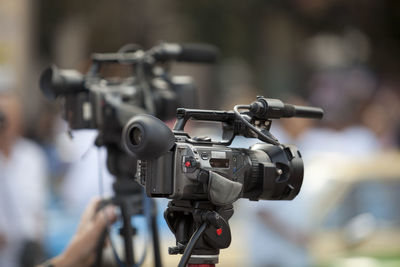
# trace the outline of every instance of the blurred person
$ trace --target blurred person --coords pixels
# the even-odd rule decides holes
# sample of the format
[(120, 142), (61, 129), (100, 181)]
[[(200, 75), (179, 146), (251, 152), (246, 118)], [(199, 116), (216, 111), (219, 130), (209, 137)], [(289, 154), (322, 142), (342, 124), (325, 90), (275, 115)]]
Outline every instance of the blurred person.
[(97, 212), (100, 203), (100, 199), (93, 199), (86, 208), (81, 217), (81, 219), (77, 230), (64, 251), (55, 257), (38, 266), (39, 267), (81, 267), (92, 266), (96, 258), (96, 251), (99, 239), (102, 232), (109, 223), (113, 223), (116, 219), (116, 214), (113, 206), (108, 206)]
[(238, 203), (237, 215), (247, 219), (242, 225), (246, 230), (241, 231), (246, 237), (247, 252), (248, 252), (247, 260), (250, 266), (259, 267), (303, 267), (312, 265), (312, 261), (307, 247), (312, 231), (312, 223), (307, 215), (309, 210), (308, 194), (303, 186), (300, 193), (293, 201), (260, 201), (256, 203), (246, 200), (240, 200)]
[(371, 98), (370, 102), (366, 106), (362, 114), (362, 123), (375, 133), (383, 149), (392, 149), (400, 147), (398, 140), (400, 132), (400, 96), (397, 89), (400, 85), (392, 84), (383, 84)]
[(308, 80), (308, 99), (311, 104), (322, 107), (326, 113), (317, 128), (310, 133), (308, 140), (304, 140), (306, 148), (312, 153), (319, 154), (320, 152), (358, 156), (365, 156), (380, 150), (381, 146), (375, 133), (362, 122), (363, 110), (375, 93), (378, 86), (376, 74), (366, 66), (370, 55), (370, 43), (366, 35), (357, 28), (347, 27), (341, 33), (321, 32), (309, 38), (303, 51), (306, 61), (312, 72)]
[(22, 137), (23, 129), (23, 109), (21, 100), (15, 89), (15, 80), (12, 72), (5, 68), (0, 68), (0, 112), (3, 116), (0, 131), (0, 266), (14, 267), (21, 266), (33, 266), (41, 257), (41, 245), (45, 229), (45, 210), (47, 167), (44, 153), (36, 144)]
[(381, 145), (373, 131), (362, 123), (362, 111), (376, 90), (376, 79), (373, 73), (365, 68), (355, 67), (331, 69), (317, 72), (313, 75), (310, 82), (310, 102), (314, 105), (319, 105), (324, 109), (325, 114), (318, 127), (309, 137), (307, 141), (307, 149), (314, 154), (325, 153), (330, 153), (365, 157), (370, 156), (374, 153), (381, 150)]
[(66, 163), (61, 161), (60, 154), (57, 150), (55, 139), (58, 134), (56, 131), (60, 129), (58, 126), (60, 119), (60, 111), (56, 104), (52, 103), (43, 97), (39, 101), (38, 107), (34, 110), (36, 111), (35, 118), (27, 127), (25, 136), (39, 144), (47, 157), (52, 192), (56, 188), (66, 170)]
[[(312, 224), (308, 220), (307, 214), (311, 202), (313, 187), (309, 187), (308, 190), (303, 187), (300, 194), (292, 201), (260, 201), (256, 202), (245, 200), (239, 200), (235, 210), (236, 218), (247, 218), (243, 223), (241, 232), (244, 233), (248, 255), (246, 259), (249, 265), (254, 267), (269, 266), (302, 267), (311, 265), (311, 259), (307, 247)], [(303, 150), (302, 139), (307, 139), (307, 136), (314, 122), (306, 119), (293, 118), (273, 121), (272, 125), (271, 132), (282, 143), (296, 145), (304, 156)], [(238, 136), (232, 143), (231, 147), (242, 147), (246, 148), (256, 143), (260, 143), (260, 140)], [(252, 97), (246, 94), (237, 99), (234, 104), (247, 104), (255, 100), (255, 95)], [(292, 104), (301, 105), (308, 105), (302, 98), (296, 96), (292, 96), (284, 101)]]
[[(94, 143), (98, 134), (98, 130), (93, 130), (87, 129), (74, 131), (71, 133), (72, 137), (67, 134), (67, 127), (66, 122), (61, 122), (61, 126), (64, 130), (57, 138), (56, 142), (59, 149), (61, 159), (69, 166), (60, 185), (59, 191), (63, 204), (67, 211), (77, 215), (82, 213), (86, 203), (92, 198), (101, 194), (108, 196), (112, 194), (112, 184), (114, 177), (108, 172), (106, 161), (107, 153), (105, 147), (97, 148)], [(99, 183), (101, 183), (100, 187), (102, 186), (103, 192), (99, 192)]]
[(57, 134), (54, 140), (55, 151), (54, 153), (63, 167), (61, 174), (54, 187), (53, 203), (51, 203), (48, 223), (52, 230), (46, 237), (46, 246), (50, 256), (59, 255), (73, 235), (80, 217), (83, 212), (86, 205), (91, 199), (98, 196), (104, 197), (113, 195), (112, 188), (113, 177), (108, 171), (106, 165), (106, 148), (96, 148), (94, 144), (98, 131), (89, 129), (74, 131), (67, 135), (68, 127), (67, 123), (59, 118), (55, 125)]

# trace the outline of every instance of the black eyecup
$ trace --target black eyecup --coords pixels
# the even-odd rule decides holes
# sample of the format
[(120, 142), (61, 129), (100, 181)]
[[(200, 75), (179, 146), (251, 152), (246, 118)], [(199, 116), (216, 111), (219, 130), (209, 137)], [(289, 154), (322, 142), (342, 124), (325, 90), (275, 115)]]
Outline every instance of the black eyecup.
[[(125, 126), (122, 133), (122, 139), (123, 145), (126, 151), (141, 160), (150, 160), (155, 159), (168, 152), (175, 145), (175, 137), (172, 131), (168, 127), (167, 125), (157, 118), (153, 116), (145, 114), (134, 116)], [(136, 138), (139, 130), (140, 132), (140, 140), (137, 137), (135, 141), (134, 131), (136, 131)]]

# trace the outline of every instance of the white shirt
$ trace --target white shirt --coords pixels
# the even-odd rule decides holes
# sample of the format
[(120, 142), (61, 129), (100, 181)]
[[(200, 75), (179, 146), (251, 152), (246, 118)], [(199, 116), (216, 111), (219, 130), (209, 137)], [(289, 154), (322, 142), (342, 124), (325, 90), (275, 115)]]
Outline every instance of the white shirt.
[[(86, 206), (93, 197), (98, 196), (102, 193), (104, 197), (109, 196), (113, 194), (112, 185), (115, 179), (109, 172), (106, 165), (107, 153), (105, 147), (97, 148), (94, 144), (96, 138), (98, 134), (96, 130), (85, 130), (73, 131), (73, 139), (69, 138), (65, 132), (58, 137), (57, 143), (61, 154), (61, 160), (70, 164), (70, 166), (66, 174), (63, 182), (61, 186), (61, 195), (64, 202), (65, 206), (70, 213), (80, 215)], [(102, 192), (100, 192), (100, 186), (104, 187)]]
[[(297, 231), (306, 234), (312, 232), (313, 223), (310, 216), (314, 202), (319, 200), (318, 195), (322, 193), (327, 181), (327, 173), (319, 173), (319, 179), (310, 179), (312, 175), (316, 176), (310, 163), (324, 155), (336, 156), (340, 158), (357, 157), (372, 155), (379, 150), (379, 144), (376, 138), (368, 129), (356, 126), (350, 127), (342, 131), (335, 131), (331, 129), (311, 129), (300, 136), (297, 140), (293, 140), (278, 124), (273, 124), (271, 132), (283, 144), (293, 144), (298, 147), (303, 156), (305, 172), (302, 187), (298, 196), (293, 201), (266, 201), (252, 202), (245, 200), (240, 200), (235, 211), (237, 217), (247, 218), (243, 225), (247, 243), (249, 257), (247, 260), (251, 262), (251, 266), (264, 266), (268, 264), (272, 266), (302, 267), (311, 265), (311, 260), (305, 245), (299, 246), (284, 238), (264, 224), (256, 215), (258, 211), (266, 211), (292, 231)], [(231, 147), (248, 147), (256, 143), (260, 143), (259, 139), (250, 139), (242, 137), (237, 137)]]
[(24, 241), (29, 240), (40, 240), (43, 236), (45, 228), (44, 222), (45, 218), (44, 214), (45, 210), (47, 169), (45, 156), (42, 150), (32, 142), (22, 138), (17, 141), (13, 147), (9, 158), (5, 158), (0, 152), (0, 234), (6, 238), (6, 246), (0, 249), (0, 266), (7, 266), (9, 267), (18, 266), (19, 262), (19, 254)]

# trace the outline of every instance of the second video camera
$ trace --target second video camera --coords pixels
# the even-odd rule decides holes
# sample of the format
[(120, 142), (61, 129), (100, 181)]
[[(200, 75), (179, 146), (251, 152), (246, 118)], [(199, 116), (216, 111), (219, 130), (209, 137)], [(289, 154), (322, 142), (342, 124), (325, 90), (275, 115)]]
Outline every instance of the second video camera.
[[(163, 120), (174, 118), (176, 107), (194, 107), (196, 100), (196, 89), (192, 78), (188, 76), (171, 76), (164, 64), (172, 61), (202, 63), (214, 63), (218, 55), (217, 49), (213, 46), (205, 44), (184, 44), (162, 43), (146, 51), (139, 49), (135, 51), (116, 53), (93, 54), (91, 67), (85, 76), (76, 70), (62, 70), (53, 65), (43, 71), (40, 81), (40, 86), (44, 94), (50, 99), (61, 95), (64, 99), (64, 117), (68, 122), (71, 129), (95, 128), (109, 132), (113, 127), (121, 128), (132, 117), (138, 114), (151, 114)], [(112, 64), (127, 68), (129, 73), (125, 78), (119, 73), (115, 76), (105, 77), (104, 69)]]

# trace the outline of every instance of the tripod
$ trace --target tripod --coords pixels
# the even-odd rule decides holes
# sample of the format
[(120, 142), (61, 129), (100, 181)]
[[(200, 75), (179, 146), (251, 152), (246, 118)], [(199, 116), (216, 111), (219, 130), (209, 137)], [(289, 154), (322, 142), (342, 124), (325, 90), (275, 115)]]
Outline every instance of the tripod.
[[(132, 238), (138, 230), (131, 224), (131, 217), (137, 215), (145, 214), (144, 201), (145, 203), (143, 188), (137, 183), (130, 178), (136, 172), (136, 158), (130, 156), (121, 149), (118, 142), (104, 142), (104, 136), (100, 134), (95, 141), (96, 146), (105, 146), (107, 150), (107, 167), (111, 174), (115, 176), (116, 180), (113, 184), (113, 189), (115, 193), (110, 202), (119, 207), (121, 211), (122, 219), (122, 226), (119, 232), (123, 239), (124, 243), (124, 250), (125, 262), (128, 267), (133, 266), (138, 263), (135, 261), (134, 246)], [(154, 262), (156, 267), (162, 267), (159, 243), (159, 237), (156, 219), (156, 208), (153, 200), (147, 200), (153, 202), (153, 208), (150, 212), (150, 225), (152, 237), (152, 241), (154, 256)], [(108, 233), (106, 229), (102, 234), (98, 244), (96, 261), (94, 266), (101, 267), (102, 249)]]
[(185, 267), (188, 262), (188, 267), (214, 267), (219, 258), (219, 250), (228, 247), (231, 242), (231, 234), (228, 221), (234, 213), (232, 205), (216, 206), (209, 201), (170, 200), (164, 216), (170, 229), (176, 237), (176, 247), (169, 247), (169, 254), (183, 254), (178, 267)]

